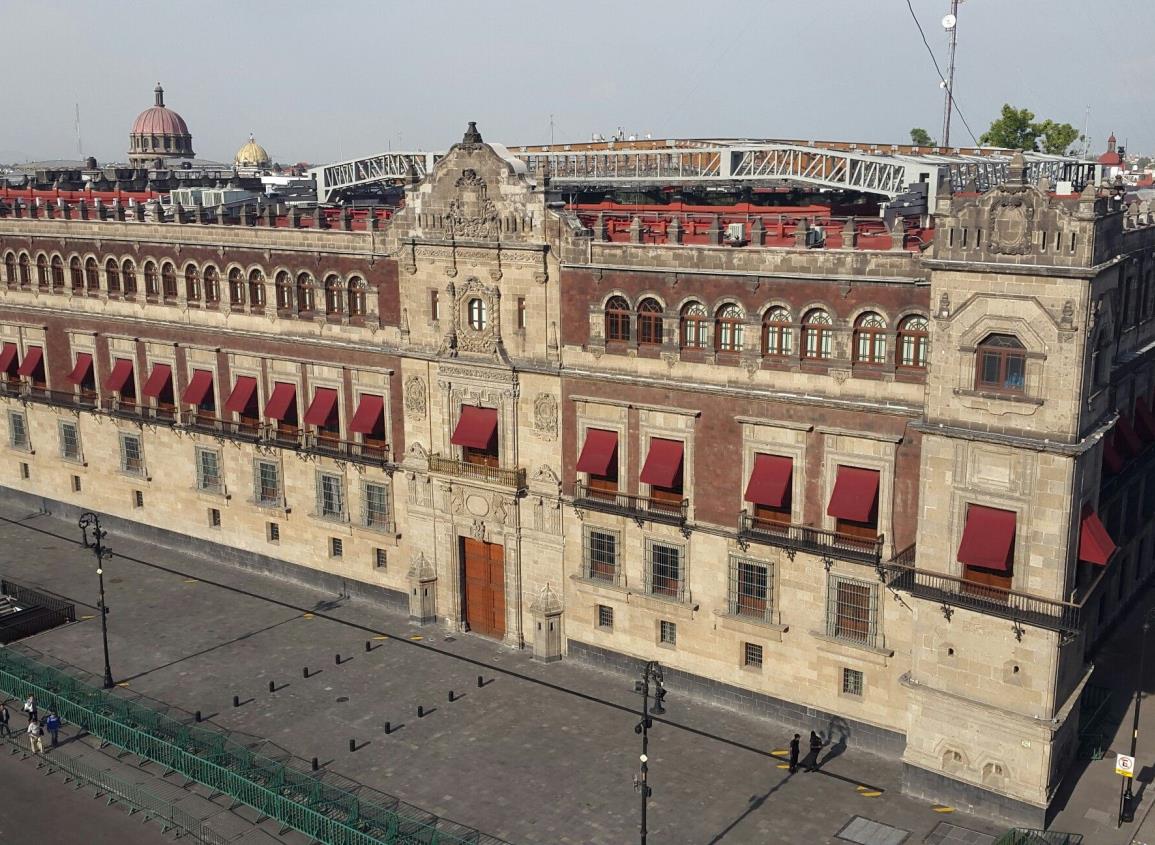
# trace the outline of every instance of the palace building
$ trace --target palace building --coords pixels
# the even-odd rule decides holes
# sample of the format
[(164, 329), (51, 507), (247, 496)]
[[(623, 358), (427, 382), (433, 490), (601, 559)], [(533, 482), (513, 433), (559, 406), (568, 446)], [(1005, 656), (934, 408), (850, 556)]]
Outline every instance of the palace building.
[(472, 128), (424, 174), (409, 173), (403, 204), (394, 212), (190, 211), (6, 204), (0, 208), (0, 423), (5, 448), (0, 471), (6, 495), (61, 511), (96, 509), (157, 544), (192, 544), (225, 560), (406, 606), (413, 620), (494, 639), (544, 660), (581, 660), (624, 669), (658, 659), (672, 685), (903, 759), (909, 793), (1039, 826), (1078, 751), (1080, 714), (1098, 641), (1152, 571), (1155, 443), (1155, 222), (1147, 207), (1125, 206), (1091, 182), (1062, 190), (1032, 177), (1019, 154), (987, 189), (939, 187), (922, 214), (887, 220), (819, 204), (630, 207), (614, 199), (556, 200), (541, 172)]

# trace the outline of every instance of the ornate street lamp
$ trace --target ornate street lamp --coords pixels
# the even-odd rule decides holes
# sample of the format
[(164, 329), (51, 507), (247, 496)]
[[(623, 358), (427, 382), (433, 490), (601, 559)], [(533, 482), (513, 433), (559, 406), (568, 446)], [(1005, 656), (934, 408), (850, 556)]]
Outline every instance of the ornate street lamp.
[[(642, 717), (634, 731), (642, 736), (642, 752), (640, 756), (640, 772), (634, 779), (634, 787), (641, 797), (641, 810), (640, 839), (641, 845), (646, 845), (647, 837), (647, 799), (653, 793), (648, 784), (648, 731), (652, 724), (651, 714), (660, 715), (666, 713), (663, 704), (666, 694), (663, 684), (663, 675), (661, 665), (656, 661), (649, 661), (645, 666), (641, 680), (635, 682), (635, 691), (643, 696)], [(654, 700), (652, 708), (650, 704), (651, 683), (654, 687), (653, 694)]]
[[(82, 531), (84, 547), (93, 550), (96, 557), (100, 598), (99, 603), (104, 659), (104, 689), (111, 689), (114, 685), (110, 666), (107, 627), (107, 618), (108, 609), (106, 604), (103, 577), (103, 560), (113, 555), (102, 543), (107, 532), (101, 528), (99, 518), (94, 512), (85, 512), (80, 516), (78, 524)], [(89, 535), (91, 529), (91, 540)]]

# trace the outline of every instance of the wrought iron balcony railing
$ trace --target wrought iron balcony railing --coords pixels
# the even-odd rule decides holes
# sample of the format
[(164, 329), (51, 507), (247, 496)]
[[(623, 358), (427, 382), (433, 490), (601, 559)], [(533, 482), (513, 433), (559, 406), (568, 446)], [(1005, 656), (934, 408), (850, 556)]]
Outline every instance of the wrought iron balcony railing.
[(388, 444), (370, 444), (343, 440), (321, 434), (305, 433), (301, 440), (301, 449), (306, 452), (361, 464), (380, 466), (389, 463), (390, 453)]
[(884, 539), (882, 535), (873, 540), (854, 538), (833, 531), (788, 523), (780, 523), (756, 517), (742, 510), (739, 514), (739, 537), (746, 541), (779, 547), (795, 552), (801, 551), (824, 557), (877, 566), (881, 563)]
[(526, 472), (524, 468), (502, 468), (470, 463), (465, 461), (432, 453), (429, 457), (429, 467), (430, 471), (472, 480), (491, 483), (514, 488), (518, 490), (524, 489), (526, 485)]
[(96, 410), (99, 406), (99, 398), (95, 392), (85, 391), (80, 392), (51, 390), (46, 387), (27, 384), (24, 389), (22, 396), (26, 401), (52, 406), (80, 410)]
[(682, 525), (687, 521), (689, 500), (672, 501), (593, 488), (584, 482), (578, 481), (573, 484), (573, 494), (574, 504), (576, 508), (628, 516), (635, 519), (675, 525)]

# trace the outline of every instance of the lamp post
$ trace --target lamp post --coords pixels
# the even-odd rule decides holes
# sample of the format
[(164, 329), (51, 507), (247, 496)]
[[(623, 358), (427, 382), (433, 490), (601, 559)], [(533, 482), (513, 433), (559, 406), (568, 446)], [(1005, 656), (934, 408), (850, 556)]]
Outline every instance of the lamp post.
[[(108, 609), (106, 605), (103, 577), (103, 560), (111, 556), (111, 552), (102, 544), (107, 532), (101, 528), (99, 518), (94, 512), (85, 512), (80, 516), (78, 524), (82, 531), (83, 542), (85, 547), (93, 550), (97, 560), (97, 570), (100, 597), (99, 604), (104, 660), (104, 676), (103, 687), (110, 690), (114, 685), (110, 666), (107, 628), (107, 618)], [(90, 540), (90, 529), (92, 535)]]
[[(1136, 755), (1141, 703), (1142, 699), (1144, 682), (1144, 671), (1146, 644), (1151, 627), (1155, 620), (1155, 607), (1151, 607), (1145, 614), (1140, 635), (1140, 646), (1135, 695), (1133, 726), (1130, 747), (1130, 755), (1133, 759)], [(1123, 822), (1134, 822), (1135, 800), (1132, 790), (1133, 777), (1123, 777), (1124, 785), (1120, 800), (1119, 819), (1119, 826)]]
[[(642, 752), (640, 756), (640, 772), (634, 779), (635, 790), (641, 794), (641, 805), (640, 840), (641, 845), (646, 845), (647, 837), (647, 800), (652, 791), (648, 784), (648, 730), (652, 725), (651, 714), (661, 715), (665, 712), (663, 704), (666, 693), (663, 684), (663, 674), (660, 664), (656, 661), (649, 661), (643, 671), (642, 679), (635, 683), (635, 691), (642, 695), (642, 717), (634, 731), (642, 736)], [(651, 709), (650, 702), (651, 683), (653, 686), (654, 703)]]

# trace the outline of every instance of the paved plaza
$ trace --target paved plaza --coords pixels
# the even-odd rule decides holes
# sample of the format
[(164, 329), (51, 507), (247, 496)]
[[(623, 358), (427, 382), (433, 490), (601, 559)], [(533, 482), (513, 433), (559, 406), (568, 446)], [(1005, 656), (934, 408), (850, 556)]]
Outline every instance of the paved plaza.
[[(640, 801), (632, 786), (640, 746), (632, 679), (568, 662), (545, 665), (482, 638), (411, 626), (401, 611), (214, 564), (206, 558), (155, 548), (112, 533), (107, 540), (116, 556), (105, 567), (113, 673), (129, 690), (202, 714), (226, 728), (268, 738), (306, 760), (315, 756), (329, 769), (446, 817), (519, 844), (619, 845), (636, 839)], [(979, 833), (998, 833), (1002, 826), (900, 795), (900, 762), (851, 749), (824, 761), (820, 772), (790, 774), (771, 752), (784, 747), (794, 729), (686, 697), (674, 688), (651, 734), (650, 835), (654, 843), (840, 843), (864, 830), (891, 837), (868, 842), (983, 842), (983, 838), (942, 827), (943, 822)], [(77, 601), (78, 622), (26, 640), (26, 644), (99, 675), (102, 666), (93, 555), (78, 545), (79, 532), (73, 523), (3, 504), (0, 508), (0, 573)], [(1090, 766), (1056, 827), (1089, 833), (1087, 843), (1128, 843), (1133, 830), (1117, 832), (1093, 812), (1118, 787), (1107, 760)], [(1147, 710), (1155, 737), (1154, 705)], [(887, 834), (880, 824), (905, 832)]]

